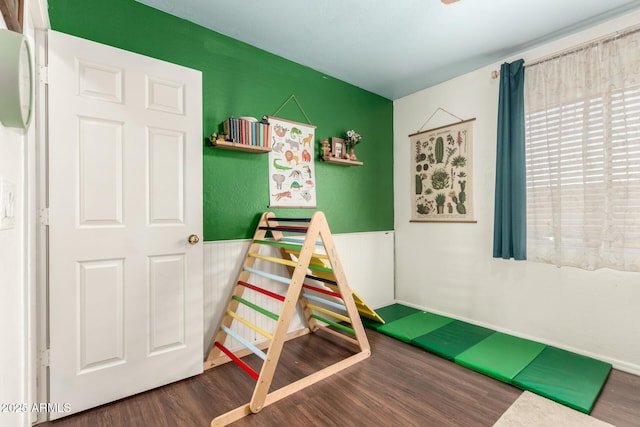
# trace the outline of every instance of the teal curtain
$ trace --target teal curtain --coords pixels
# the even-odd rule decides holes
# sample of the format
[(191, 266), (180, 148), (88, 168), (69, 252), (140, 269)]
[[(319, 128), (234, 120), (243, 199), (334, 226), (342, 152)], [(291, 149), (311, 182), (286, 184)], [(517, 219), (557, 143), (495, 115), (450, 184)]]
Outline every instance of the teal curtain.
[(526, 193), (525, 152), (524, 97), (524, 61), (521, 59), (515, 62), (502, 64), (500, 71), (500, 83), (498, 120), (495, 197), (493, 254), (495, 258), (526, 260)]

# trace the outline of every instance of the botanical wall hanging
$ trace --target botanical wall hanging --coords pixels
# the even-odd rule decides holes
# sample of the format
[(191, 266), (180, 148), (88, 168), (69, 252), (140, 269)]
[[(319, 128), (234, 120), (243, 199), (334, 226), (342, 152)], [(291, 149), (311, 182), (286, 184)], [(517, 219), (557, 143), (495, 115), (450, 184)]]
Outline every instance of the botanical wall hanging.
[(291, 121), (274, 117), (269, 117), (271, 132), (271, 150), (269, 154), (269, 181), (270, 207), (279, 207), (316, 208), (314, 152), (315, 144), (315, 126)]
[(411, 198), (411, 222), (475, 222), (473, 210), (473, 124), (475, 118), (457, 123), (424, 131), (409, 135), (411, 144), (411, 181), (412, 185)]

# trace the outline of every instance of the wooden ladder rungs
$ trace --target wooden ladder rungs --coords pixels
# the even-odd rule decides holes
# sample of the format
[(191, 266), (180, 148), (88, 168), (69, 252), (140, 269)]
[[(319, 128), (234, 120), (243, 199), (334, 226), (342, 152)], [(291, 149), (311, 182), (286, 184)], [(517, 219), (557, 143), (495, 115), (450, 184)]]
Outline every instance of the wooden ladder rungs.
[(263, 360), (267, 359), (266, 358), (266, 354), (261, 350), (257, 347), (241, 336), (237, 334), (230, 329), (223, 325), (221, 325), (221, 329), (227, 333), (227, 334), (235, 339), (242, 344), (249, 350), (254, 354)]
[(292, 232), (295, 233), (306, 233), (308, 229), (308, 227), (298, 226), (261, 226), (260, 225), (259, 230), (270, 231)]
[(216, 341), (214, 344), (217, 347), (240, 367), (257, 381), (260, 375), (256, 372), (244, 362), (222, 344)]
[(272, 298), (276, 299), (280, 301), (284, 301), (285, 297), (281, 295), (275, 293), (259, 287), (243, 281), (238, 281), (238, 284), (247, 288), (268, 296)]
[(233, 312), (229, 310), (227, 310), (227, 314), (240, 322), (251, 329), (259, 333), (269, 340), (273, 339), (273, 338), (272, 334), (243, 318), (236, 313)]
[(265, 260), (271, 262), (280, 264), (292, 267), (296, 267), (297, 266), (297, 262), (280, 258), (264, 255), (257, 253), (248, 253), (247, 255), (254, 258), (259, 259)]
[[(346, 281), (324, 214), (317, 212), (309, 219), (293, 218), (289, 219), (277, 218), (273, 213), (264, 213), (260, 220), (235, 285), (213, 345), (204, 367), (211, 367), (232, 360), (257, 381), (250, 403), (216, 417), (212, 422), (211, 426), (226, 425), (252, 413), (258, 412), (264, 407), (370, 356), (370, 346), (351, 291)], [(269, 392), (284, 343), (290, 336), (288, 330), (292, 317), (296, 315), (297, 307), (302, 309), (308, 326), (303, 333), (319, 330), (336, 336), (354, 345), (358, 350), (354, 355), (275, 391)], [(275, 329), (271, 334), (236, 313), (240, 305), (275, 321)], [(281, 312), (275, 313), (260, 306), (242, 295), (247, 288), (253, 291), (249, 297), (261, 294), (281, 301)], [(267, 344), (255, 345), (231, 328), (232, 321), (237, 321), (267, 338)], [(270, 291), (249, 283), (251, 274), (287, 285), (286, 296)], [(285, 277), (258, 269), (254, 266), (257, 259), (285, 266), (289, 277)], [(253, 353), (262, 360), (262, 367), (259, 374), (240, 358)], [(259, 245), (279, 247), (280, 257), (259, 254)], [(235, 340), (244, 346), (241, 350), (232, 353), (224, 344), (227, 337)], [(305, 233), (305, 239), (288, 239), (282, 233)], [(327, 289), (305, 283), (307, 279), (322, 282), (331, 288)], [(292, 223), (308, 223), (308, 227), (299, 225), (280, 225), (279, 222)], [(269, 231), (273, 240), (266, 240)], [(323, 250), (317, 250), (317, 246), (322, 246)]]

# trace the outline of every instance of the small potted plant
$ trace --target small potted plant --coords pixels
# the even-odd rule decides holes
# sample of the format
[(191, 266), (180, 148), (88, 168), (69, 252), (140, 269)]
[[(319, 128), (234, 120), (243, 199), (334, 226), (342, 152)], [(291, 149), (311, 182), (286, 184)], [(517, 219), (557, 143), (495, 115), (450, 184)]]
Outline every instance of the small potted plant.
[(350, 130), (346, 132), (347, 139), (346, 137), (346, 143), (349, 148), (349, 158), (352, 160), (357, 160), (354, 150), (355, 146), (361, 141), (362, 136), (354, 130)]

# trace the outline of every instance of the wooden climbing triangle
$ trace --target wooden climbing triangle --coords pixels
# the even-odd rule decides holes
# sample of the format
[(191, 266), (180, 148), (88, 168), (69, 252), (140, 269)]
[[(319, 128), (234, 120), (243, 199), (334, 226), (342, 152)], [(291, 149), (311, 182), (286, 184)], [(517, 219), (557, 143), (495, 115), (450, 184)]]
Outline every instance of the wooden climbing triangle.
[[(257, 382), (250, 402), (212, 419), (211, 426), (223, 426), (260, 411), (266, 406), (338, 372), (368, 357), (371, 353), (369, 343), (359, 316), (359, 310), (369, 317), (380, 319), (359, 297), (357, 305), (349, 287), (325, 217), (322, 212), (315, 212), (310, 219), (290, 218), (278, 218), (269, 211), (261, 216), (220, 325), (204, 365), (208, 369), (232, 360)], [(336, 363), (274, 391), (269, 391), (285, 341), (307, 333), (321, 331), (343, 339), (354, 346), (354, 354)], [(275, 322), (272, 332), (267, 331), (239, 315), (238, 311), (240, 304)], [(231, 328), (235, 321), (265, 337), (265, 341), (259, 345), (253, 344)], [(256, 260), (284, 265), (289, 277), (277, 275), (255, 268)], [(252, 284), (250, 279), (258, 276), (285, 285), (282, 292), (274, 292)], [(280, 302), (280, 309), (278, 314), (265, 309), (254, 302), (256, 296), (271, 298)], [(300, 331), (289, 332), (289, 326), (299, 304), (306, 324)], [(259, 373), (242, 360), (244, 356), (253, 354), (263, 360)], [(224, 344), (229, 336), (243, 347), (233, 352)], [(260, 254), (261, 248), (276, 247), (279, 256)]]

